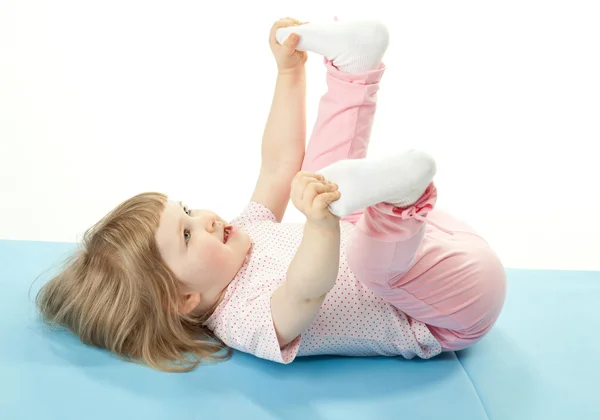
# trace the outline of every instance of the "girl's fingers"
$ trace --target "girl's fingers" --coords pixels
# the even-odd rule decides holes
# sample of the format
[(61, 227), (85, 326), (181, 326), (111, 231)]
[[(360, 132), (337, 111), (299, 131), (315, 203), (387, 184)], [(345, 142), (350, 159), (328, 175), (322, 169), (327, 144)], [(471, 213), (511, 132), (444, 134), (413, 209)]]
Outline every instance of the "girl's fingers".
[(289, 20), (295, 24), (298, 25), (302, 24), (299, 20), (291, 17), (286, 17), (285, 19)]
[(340, 191), (332, 191), (334, 192), (329, 192), (318, 195), (314, 202), (316, 208), (321, 210), (325, 210), (332, 203), (338, 200), (341, 196)]
[(320, 180), (324, 180), (324, 178), (323, 176), (312, 172), (306, 171), (299, 171), (296, 176), (297, 178), (310, 177), (315, 178)]
[(278, 21), (273, 24), (269, 35), (269, 39), (270, 43), (275, 44), (277, 44), (276, 37), (276, 32), (278, 29), (287, 27), (294, 26), (293, 22), (292, 22), (288, 20), (283, 20), (283, 19)]
[(315, 200), (318, 195), (324, 193), (328, 191), (328, 187), (324, 184), (320, 182), (316, 181), (308, 184), (303, 191), (302, 199), (308, 206), (312, 206), (313, 201)]
[(304, 188), (311, 183), (316, 182), (324, 183), (324, 179), (322, 176), (310, 174), (300, 178), (300, 183)]

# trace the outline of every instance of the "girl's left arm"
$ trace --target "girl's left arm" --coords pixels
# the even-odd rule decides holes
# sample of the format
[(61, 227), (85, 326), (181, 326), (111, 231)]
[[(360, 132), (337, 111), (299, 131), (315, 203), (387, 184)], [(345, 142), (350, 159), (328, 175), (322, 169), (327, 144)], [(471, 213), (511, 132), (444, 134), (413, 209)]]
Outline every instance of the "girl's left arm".
[(306, 74), (304, 65), (294, 69), (278, 73), (272, 104), (263, 135), (261, 152), (262, 162), (260, 172), (253, 195), (251, 200), (260, 203), (271, 210), (279, 222), (282, 220), (290, 198), (291, 181), (301, 169), (305, 153), (306, 133)]

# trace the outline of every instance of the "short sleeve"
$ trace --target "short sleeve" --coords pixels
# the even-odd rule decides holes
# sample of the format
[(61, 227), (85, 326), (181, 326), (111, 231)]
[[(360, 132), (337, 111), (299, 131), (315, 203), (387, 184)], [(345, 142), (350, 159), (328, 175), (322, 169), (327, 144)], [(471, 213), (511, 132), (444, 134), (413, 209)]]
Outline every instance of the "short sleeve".
[(255, 202), (250, 202), (244, 209), (240, 215), (232, 221), (232, 225), (242, 228), (245, 226), (250, 225), (254, 223), (268, 221), (277, 222), (277, 219), (270, 209), (263, 205), (259, 203)]
[(257, 357), (285, 364), (291, 363), (296, 357), (301, 341), (301, 336), (299, 336), (284, 348), (280, 349), (272, 318), (270, 302), (272, 292), (261, 294), (251, 299), (231, 299), (215, 321), (215, 333), (225, 344), (234, 349), (257, 356)]

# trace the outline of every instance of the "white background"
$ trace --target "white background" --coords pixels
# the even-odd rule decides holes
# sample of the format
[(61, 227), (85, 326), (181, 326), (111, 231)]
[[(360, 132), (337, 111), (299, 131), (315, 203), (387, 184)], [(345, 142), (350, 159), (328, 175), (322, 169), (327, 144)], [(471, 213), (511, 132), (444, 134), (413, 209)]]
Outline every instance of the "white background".
[[(391, 37), (370, 152), (373, 156), (414, 146), (433, 153), (438, 162), (439, 206), (469, 222), (487, 238), (508, 267), (600, 270), (600, 212), (598, 154), (600, 123), (600, 7), (597, 1), (461, 1), (394, 2), (389, 0), (351, 1), (132, 1), (61, 1), (0, 0), (0, 238), (75, 242), (89, 226), (124, 199), (146, 190), (162, 191), (195, 207), (209, 207), (230, 220), (244, 207), (252, 192), (260, 162), (260, 140), (270, 105), (276, 72), (266, 38), (273, 21), (289, 15), (307, 21), (349, 20), (364, 17), (380, 19), (389, 25)], [(322, 58), (311, 54), (308, 64), (308, 123), (310, 132), (325, 85)], [(285, 221), (303, 221), (291, 204)]]

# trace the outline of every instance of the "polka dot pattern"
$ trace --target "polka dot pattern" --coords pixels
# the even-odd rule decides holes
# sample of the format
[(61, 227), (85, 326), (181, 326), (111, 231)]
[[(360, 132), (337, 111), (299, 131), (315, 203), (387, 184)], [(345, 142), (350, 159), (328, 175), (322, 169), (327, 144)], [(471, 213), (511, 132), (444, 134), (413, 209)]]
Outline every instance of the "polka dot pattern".
[(281, 363), (290, 363), (296, 356), (321, 355), (372, 356), (378, 355), (429, 358), (441, 353), (441, 346), (424, 323), (411, 318), (363, 286), (348, 267), (345, 250), (354, 225), (342, 221), (340, 270), (334, 287), (329, 293), (313, 323), (295, 340), (280, 351), (271, 316), (270, 299), (275, 289), (285, 281), (287, 270), (302, 240), (303, 224), (278, 223), (270, 210), (260, 204), (252, 202), (232, 224), (248, 233), (252, 239), (252, 249), (238, 274), (228, 287), (224, 299), (206, 323), (209, 328), (230, 347), (266, 359)]

